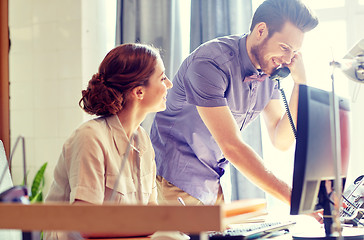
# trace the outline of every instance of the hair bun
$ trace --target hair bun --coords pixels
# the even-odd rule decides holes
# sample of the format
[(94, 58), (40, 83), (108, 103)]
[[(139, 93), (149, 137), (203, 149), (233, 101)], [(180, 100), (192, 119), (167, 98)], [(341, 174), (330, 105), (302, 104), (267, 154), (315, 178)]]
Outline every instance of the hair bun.
[(79, 103), (80, 107), (88, 113), (92, 115), (95, 114), (100, 116), (104, 116), (120, 112), (127, 102), (129, 92), (134, 88), (140, 86), (147, 86), (150, 78), (153, 75), (158, 59), (160, 59), (160, 55), (158, 50), (148, 45), (131, 43), (129, 44), (123, 44), (116, 47), (109, 52), (99, 66), (97, 73), (93, 74), (91, 79), (88, 83), (87, 89), (82, 92), (82, 97)]
[(98, 80), (102, 83), (104, 83), (104, 79), (103, 74), (99, 73), (95, 73), (97, 74), (94, 74), (92, 78), (96, 80)]

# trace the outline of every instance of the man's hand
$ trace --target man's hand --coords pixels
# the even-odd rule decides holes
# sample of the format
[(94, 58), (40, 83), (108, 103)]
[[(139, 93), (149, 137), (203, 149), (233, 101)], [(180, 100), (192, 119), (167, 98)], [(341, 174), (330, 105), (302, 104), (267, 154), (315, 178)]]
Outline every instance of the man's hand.
[(299, 52), (297, 52), (293, 57), (290, 64), (286, 65), (291, 71), (291, 74), (292, 78), (296, 84), (306, 84), (307, 80), (306, 79), (306, 75), (303, 61), (302, 54)]
[(323, 224), (323, 210), (321, 210), (319, 211), (314, 212), (310, 214), (308, 215), (311, 216), (316, 219), (319, 223)]

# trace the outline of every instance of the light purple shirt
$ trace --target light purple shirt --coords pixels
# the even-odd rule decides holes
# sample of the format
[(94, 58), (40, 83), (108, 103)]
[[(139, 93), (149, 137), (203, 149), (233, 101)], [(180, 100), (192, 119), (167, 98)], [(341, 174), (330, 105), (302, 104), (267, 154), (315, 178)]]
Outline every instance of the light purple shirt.
[(169, 92), (167, 98), (167, 107), (165, 111), (157, 113), (151, 129), (151, 138), (156, 156), (157, 174), (189, 194), (206, 204), (212, 204), (216, 202), (220, 179), (228, 162), (225, 158), (221, 150), (198, 114), (196, 106), (209, 107), (229, 106), (232, 113), (238, 125), (242, 129), (255, 119), (271, 99), (280, 98), (276, 83), (268, 78), (262, 82), (256, 81), (244, 82), (245, 77), (258, 72), (248, 57), (246, 46), (246, 35), (242, 36), (233, 35), (212, 40), (200, 46), (183, 62), (173, 81), (173, 87)]

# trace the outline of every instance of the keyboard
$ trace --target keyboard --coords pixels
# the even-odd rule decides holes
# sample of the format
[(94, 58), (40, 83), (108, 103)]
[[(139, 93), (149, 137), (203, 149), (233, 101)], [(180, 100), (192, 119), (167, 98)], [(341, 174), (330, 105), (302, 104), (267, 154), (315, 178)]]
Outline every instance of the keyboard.
[(279, 233), (283, 234), (287, 232), (291, 226), (296, 223), (293, 221), (278, 221), (276, 222), (249, 223), (242, 225), (237, 228), (228, 229), (222, 232), (212, 232), (208, 234), (209, 240), (242, 240), (259, 238), (264, 237), (268, 237)]

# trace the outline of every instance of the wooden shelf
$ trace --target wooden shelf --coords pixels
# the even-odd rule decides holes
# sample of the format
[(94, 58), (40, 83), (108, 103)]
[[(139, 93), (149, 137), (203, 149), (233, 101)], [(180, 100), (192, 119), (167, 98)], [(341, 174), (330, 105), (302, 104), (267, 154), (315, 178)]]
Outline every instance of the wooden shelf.
[(107, 233), (124, 233), (122, 234), (162, 231), (179, 231), (193, 233), (198, 233), (204, 231), (220, 231), (223, 229), (222, 220), (223, 216), (221, 206), (193, 206), (167, 205), (163, 206), (119, 205), (94, 205), (44, 204), (35, 204), (27, 205), (0, 203), (0, 229), (19, 229), (24, 231), (45, 230), (56, 230)]

